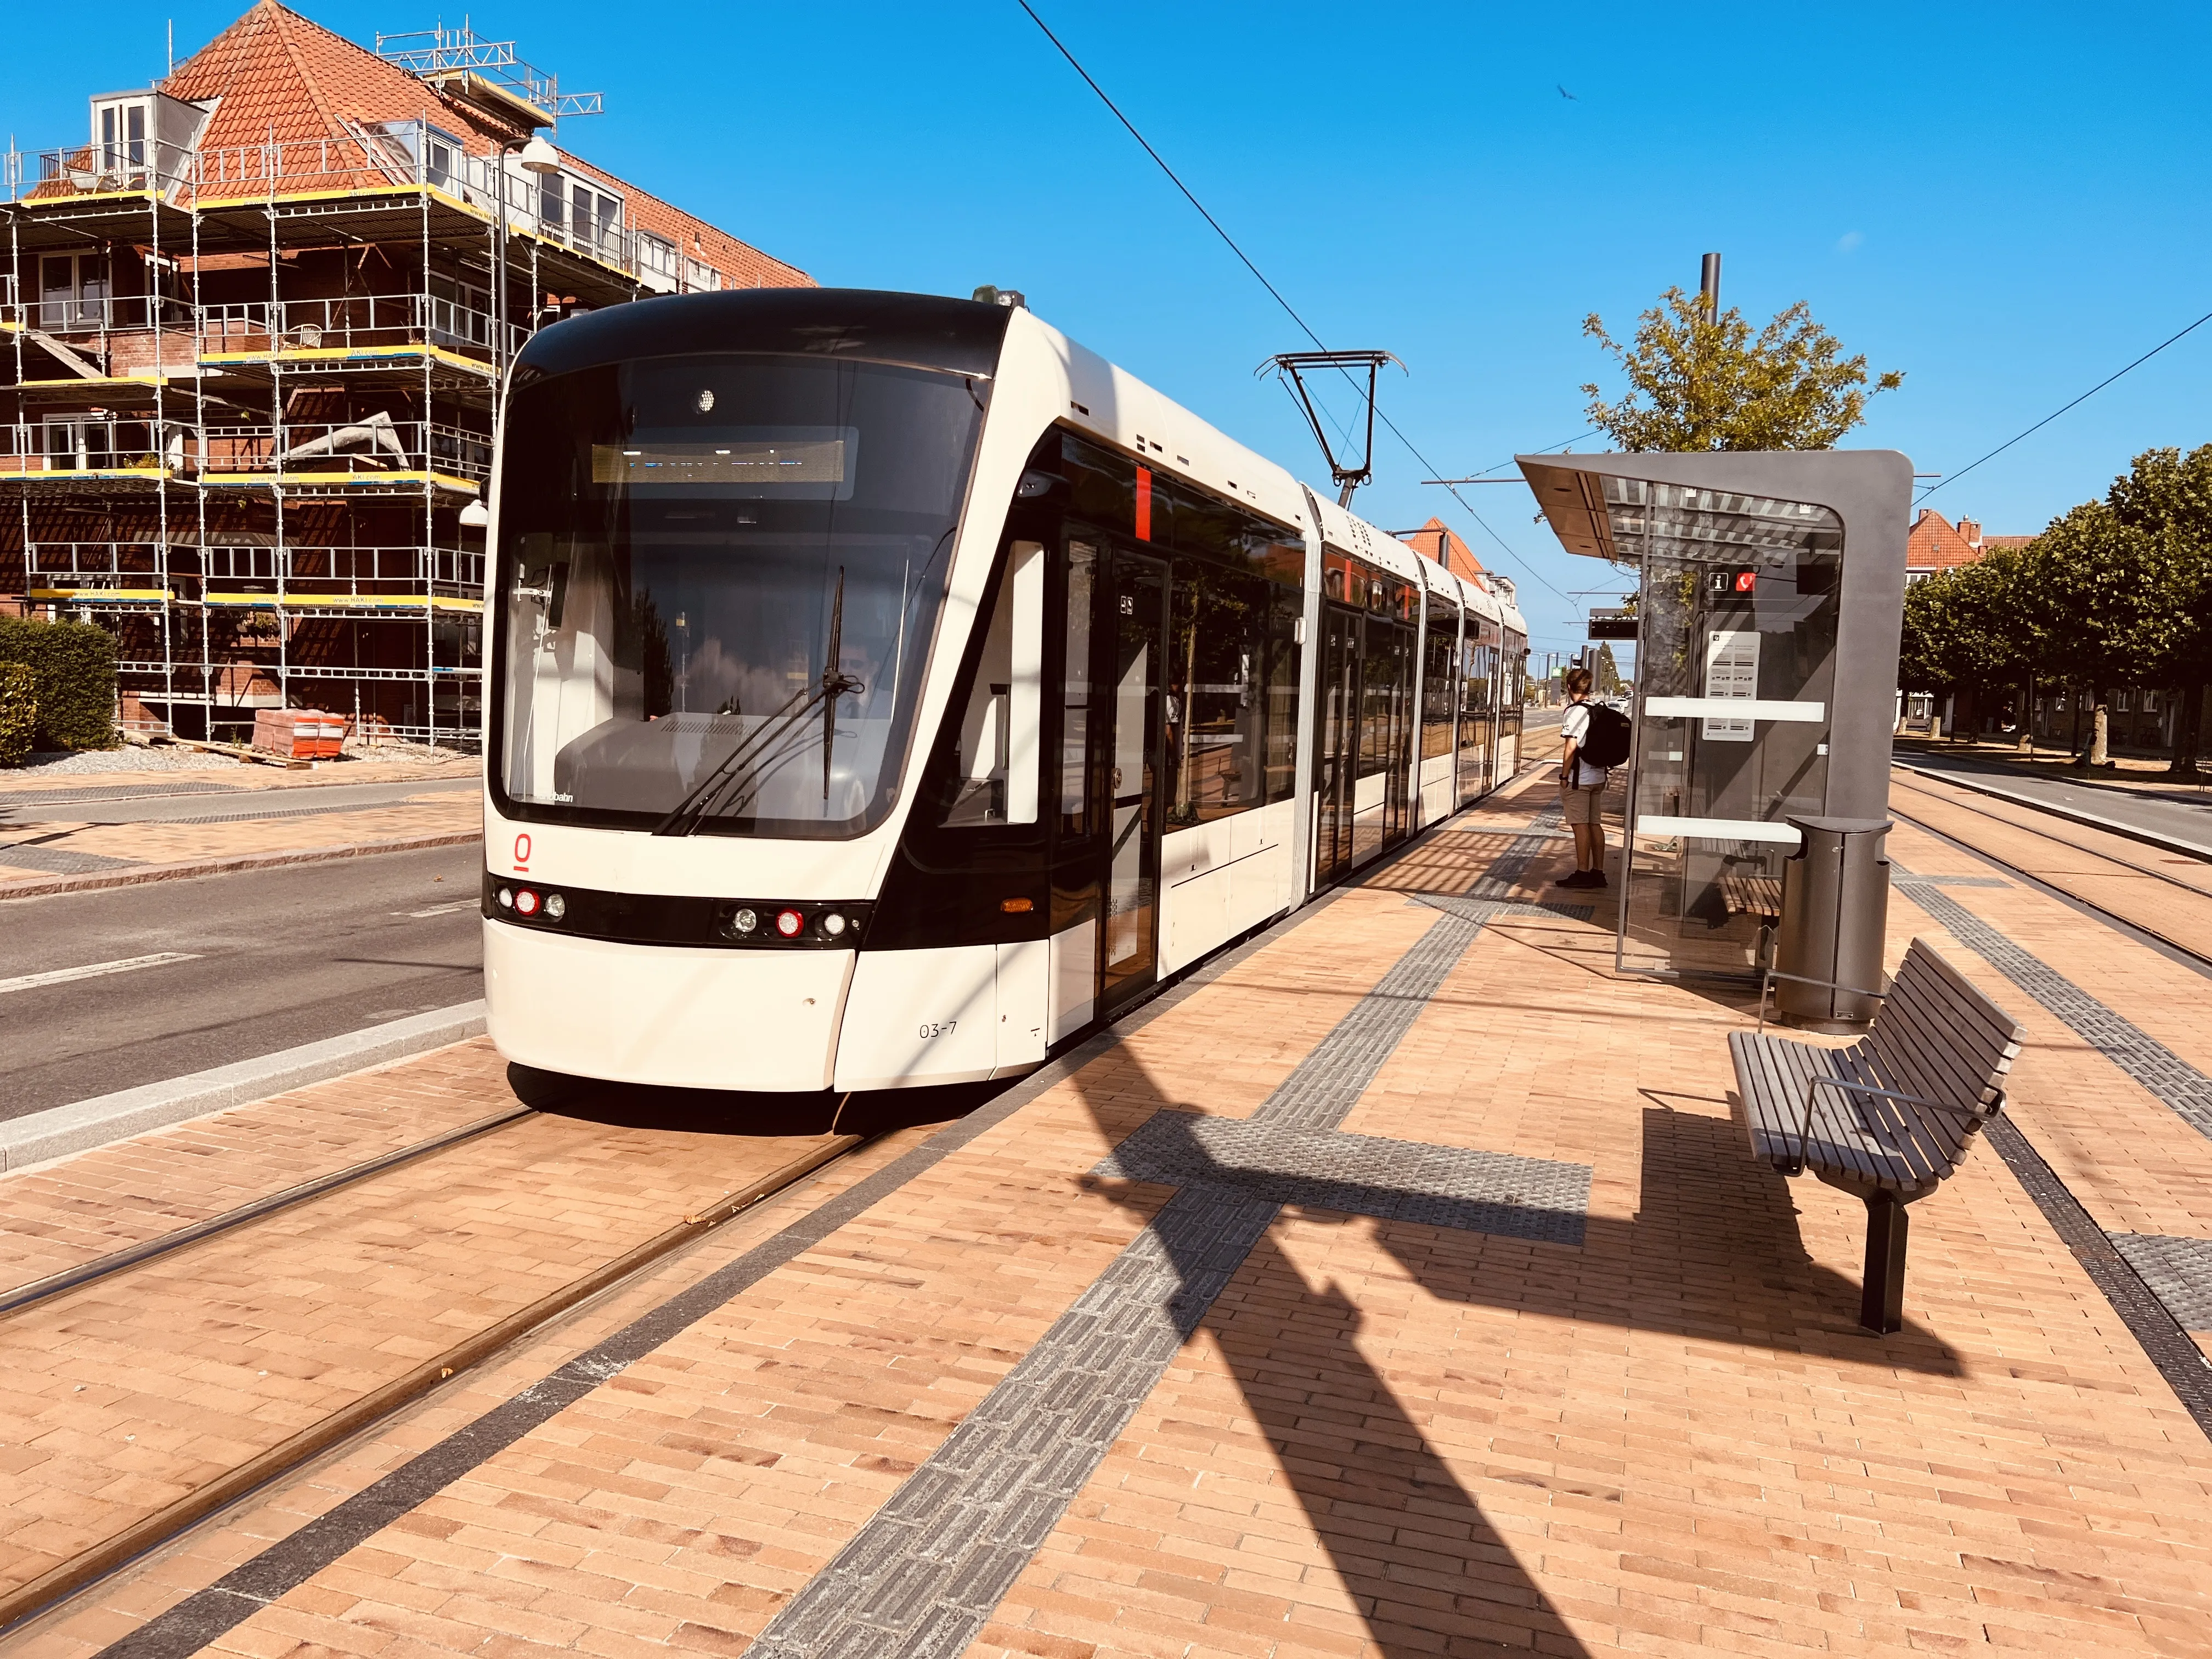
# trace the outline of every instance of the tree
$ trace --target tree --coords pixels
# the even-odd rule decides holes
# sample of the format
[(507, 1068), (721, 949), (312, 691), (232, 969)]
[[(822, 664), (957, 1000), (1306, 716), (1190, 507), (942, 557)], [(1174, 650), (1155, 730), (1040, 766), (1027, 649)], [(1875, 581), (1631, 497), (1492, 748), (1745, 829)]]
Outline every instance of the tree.
[(1642, 313), (1631, 345), (1616, 343), (1595, 312), (1585, 319), (1583, 331), (1614, 357), (1629, 380), (1630, 391), (1616, 403), (1607, 404), (1595, 383), (1585, 383), (1589, 418), (1625, 450), (1680, 452), (1827, 449), (1863, 421), (1868, 398), (1902, 385), (1902, 373), (1886, 371), (1870, 382), (1865, 356), (1844, 356), (1840, 342), (1815, 323), (1803, 301), (1778, 313), (1757, 335), (1734, 307), (1709, 321), (1701, 300), (1677, 288), (1667, 289), (1657, 305)]
[[(2061, 515), (2031, 544), (2027, 566), (2035, 605), (2050, 620), (2050, 663), (2054, 674), (2068, 685), (2091, 692), (2100, 703), (2112, 686), (2160, 683), (2184, 627), (2169, 604), (2173, 587), (2170, 538), (2124, 519), (2105, 501), (2086, 502)], [(2076, 750), (2087, 753), (2077, 733)]]
[(1622, 683), (1611, 642), (1601, 642), (1592, 667), (1595, 692), (1602, 697), (1619, 695)]
[(2212, 681), (2212, 443), (2185, 453), (2172, 447), (2149, 450), (2136, 457), (2130, 471), (2115, 480), (2105, 503), (2120, 524), (2158, 539), (2162, 555), (2160, 568), (2165, 587), (2159, 602), (2168, 621), (2163, 679), (2176, 686), (2179, 702), (2171, 775), (2193, 779), (2201, 738), (2200, 725), (2207, 683)]

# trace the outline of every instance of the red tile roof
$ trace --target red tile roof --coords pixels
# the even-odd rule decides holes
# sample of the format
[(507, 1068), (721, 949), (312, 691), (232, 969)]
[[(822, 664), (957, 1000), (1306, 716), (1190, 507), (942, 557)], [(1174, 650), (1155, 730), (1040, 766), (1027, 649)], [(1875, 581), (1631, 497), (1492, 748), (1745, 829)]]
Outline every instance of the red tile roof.
[(1994, 548), (2025, 546), (2033, 537), (2013, 535), (1995, 536), (1984, 534), (1978, 521), (1962, 518), (1954, 527), (1936, 509), (1923, 508), (1909, 532), (1907, 569), (1924, 571), (1947, 569), (1974, 562)]
[[(472, 155), (489, 155), (499, 143), (526, 137), (527, 132), (441, 90), (273, 0), (258, 0), (252, 8), (158, 85), (180, 100), (220, 100), (199, 144), (212, 195), (224, 194), (221, 181), (235, 179), (245, 194), (261, 183), (258, 149), (270, 143), (317, 146), (325, 140), (342, 141), (336, 161), (319, 163), (300, 159), (296, 149), (286, 155), (286, 167), (343, 166), (362, 154), (356, 145), (379, 124), (429, 121), (458, 139)], [(562, 151), (577, 170), (622, 192), (629, 224), (679, 242), (686, 257), (716, 269), (728, 286), (811, 286), (806, 274)], [(390, 173), (368, 168), (330, 177), (333, 185), (392, 182)]]
[(1447, 526), (1440, 518), (1432, 516), (1423, 526), (1401, 538), (1426, 557), (1443, 564), (1447, 569), (1468, 580), (1480, 582), (1485, 569), (1467, 544)]

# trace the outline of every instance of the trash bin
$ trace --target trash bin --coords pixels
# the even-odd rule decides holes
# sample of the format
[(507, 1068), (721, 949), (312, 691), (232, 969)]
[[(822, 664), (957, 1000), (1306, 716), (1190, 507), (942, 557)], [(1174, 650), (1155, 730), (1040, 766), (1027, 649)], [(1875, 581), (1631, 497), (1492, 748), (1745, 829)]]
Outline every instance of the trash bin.
[[(1887, 820), (1809, 817), (1788, 819), (1802, 836), (1801, 849), (1784, 861), (1781, 916), (1777, 929), (1774, 965), (1778, 973), (1870, 991), (1881, 991), (1890, 873), (1881, 840), (1893, 826)], [(1785, 1024), (1817, 1031), (1844, 1033), (1865, 1030), (1881, 1005), (1850, 990), (1778, 978), (1773, 985), (1778, 1014)]]

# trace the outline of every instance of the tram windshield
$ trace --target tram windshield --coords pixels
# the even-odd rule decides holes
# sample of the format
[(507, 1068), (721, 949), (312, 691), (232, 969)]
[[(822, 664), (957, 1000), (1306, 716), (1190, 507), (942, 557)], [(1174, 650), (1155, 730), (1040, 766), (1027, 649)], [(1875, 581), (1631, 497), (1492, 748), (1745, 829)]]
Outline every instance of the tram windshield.
[(878, 822), (895, 799), (988, 386), (961, 374), (818, 358), (730, 354), (636, 361), (556, 376), (514, 392), (501, 459), (497, 745), (491, 772), (502, 802), (531, 818), (664, 831), (820, 838), (860, 835)]

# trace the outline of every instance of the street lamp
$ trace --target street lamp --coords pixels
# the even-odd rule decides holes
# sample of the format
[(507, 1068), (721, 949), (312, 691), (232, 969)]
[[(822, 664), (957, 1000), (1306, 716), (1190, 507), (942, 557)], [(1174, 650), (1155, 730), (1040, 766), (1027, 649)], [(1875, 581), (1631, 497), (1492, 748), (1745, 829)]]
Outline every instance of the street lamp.
[(503, 396), (506, 362), (508, 350), (507, 244), (507, 157), (519, 151), (521, 167), (539, 178), (559, 173), (561, 155), (542, 134), (534, 133), (526, 140), (509, 140), (499, 145), (494, 157), (496, 177), (495, 191), (494, 272), (494, 364), (497, 379), (495, 393), (495, 426)]

